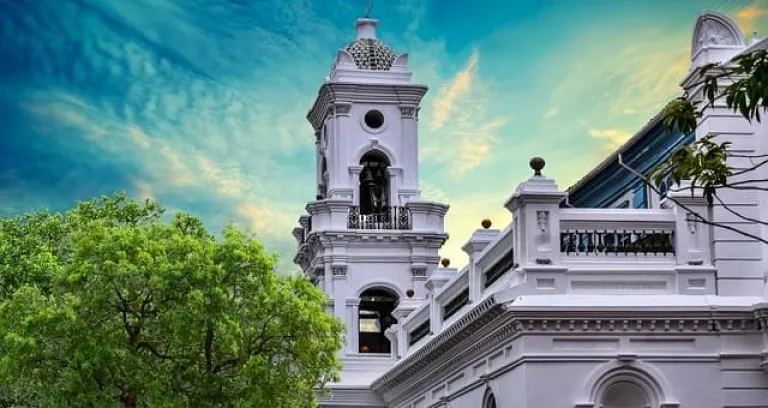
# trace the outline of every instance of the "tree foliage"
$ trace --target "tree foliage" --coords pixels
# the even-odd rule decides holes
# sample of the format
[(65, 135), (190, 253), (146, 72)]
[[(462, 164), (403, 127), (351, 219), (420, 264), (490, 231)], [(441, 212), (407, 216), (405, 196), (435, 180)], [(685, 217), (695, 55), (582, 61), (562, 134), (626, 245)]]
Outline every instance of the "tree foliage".
[(274, 272), (275, 258), (256, 240), (229, 226), (218, 240), (196, 218), (181, 214), (165, 222), (161, 206), (152, 202), (137, 203), (119, 195), (81, 203), (66, 213), (41, 212), (0, 221), (0, 406), (17, 407), (75, 406), (80, 407), (314, 407), (317, 388), (336, 378), (339, 367), (337, 352), (342, 345), (342, 324), (325, 312), (326, 296), (301, 276), (280, 277)]
[[(738, 55), (726, 63), (710, 64), (698, 68), (698, 82), (690, 85), (688, 89), (701, 90), (694, 95), (685, 94), (669, 103), (662, 112), (664, 127), (687, 134), (696, 131), (705, 110), (723, 107), (737, 113), (750, 122), (760, 122), (762, 113), (768, 106), (768, 51), (758, 49)], [(692, 143), (677, 150), (663, 163), (657, 167), (646, 181), (651, 187), (659, 185), (664, 178), (668, 177), (672, 184), (679, 186), (682, 180), (691, 180), (691, 192), (699, 188), (710, 205), (717, 203), (740, 218), (750, 221), (768, 225), (763, 221), (745, 217), (720, 200), (717, 192), (723, 189), (768, 191), (765, 179), (756, 179), (749, 174), (768, 163), (768, 155), (752, 155), (733, 152), (730, 143), (718, 141), (718, 134), (709, 134)], [(737, 169), (728, 164), (728, 158), (740, 158), (747, 166)], [(742, 231), (734, 231), (756, 239), (763, 240)]]

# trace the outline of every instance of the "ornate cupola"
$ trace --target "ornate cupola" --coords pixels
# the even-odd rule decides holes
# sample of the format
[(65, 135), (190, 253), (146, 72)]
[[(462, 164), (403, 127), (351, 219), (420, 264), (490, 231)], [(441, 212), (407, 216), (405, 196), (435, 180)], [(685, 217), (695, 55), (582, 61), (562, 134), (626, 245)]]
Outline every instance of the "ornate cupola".
[(339, 50), (329, 78), (329, 82), (399, 83), (409, 83), (412, 74), (408, 67), (408, 53), (397, 55), (392, 49), (377, 38), (376, 30), (379, 20), (370, 18), (361, 18), (356, 21), (356, 38), (344, 48)]

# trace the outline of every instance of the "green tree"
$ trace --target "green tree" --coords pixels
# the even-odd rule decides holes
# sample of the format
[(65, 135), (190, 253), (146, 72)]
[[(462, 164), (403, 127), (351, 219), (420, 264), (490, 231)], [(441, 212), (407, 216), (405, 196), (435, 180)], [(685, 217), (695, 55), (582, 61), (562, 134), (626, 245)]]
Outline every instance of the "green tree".
[[(620, 165), (640, 178), (653, 190), (659, 194), (657, 186), (667, 177), (673, 186), (680, 188), (682, 181), (689, 180), (692, 195), (699, 189), (710, 205), (716, 204), (746, 222), (768, 225), (767, 221), (746, 216), (723, 201), (718, 194), (725, 190), (768, 191), (768, 180), (753, 176), (753, 172), (768, 164), (768, 155), (755, 155), (732, 152), (730, 142), (719, 141), (716, 134), (710, 134), (677, 150), (648, 176), (640, 173), (623, 162), (619, 156)], [(688, 88), (700, 90), (696, 95), (690, 95), (686, 92), (669, 103), (662, 112), (664, 125), (667, 129), (687, 133), (694, 132), (699, 126), (705, 110), (723, 106), (739, 114), (750, 122), (760, 122), (762, 113), (768, 106), (768, 51), (756, 50), (735, 56), (731, 61), (705, 65), (697, 69), (699, 80)], [(768, 240), (730, 225), (714, 222), (689, 211), (699, 222), (728, 230), (768, 245)], [(730, 166), (727, 161), (729, 157), (742, 159), (751, 163), (744, 168), (736, 169)], [(686, 206), (670, 198), (687, 211)]]
[(164, 222), (160, 205), (150, 202), (138, 203), (118, 195), (79, 204), (65, 213), (44, 212), (0, 221), (0, 385), (0, 404), (10, 407), (293, 407), (316, 406), (316, 391), (338, 376), (339, 362), (336, 354), (342, 345), (343, 325), (325, 311), (326, 297), (302, 276), (278, 276), (274, 270), (275, 260), (258, 241), (231, 227), (225, 229), (220, 240), (210, 235), (198, 219), (181, 213)]

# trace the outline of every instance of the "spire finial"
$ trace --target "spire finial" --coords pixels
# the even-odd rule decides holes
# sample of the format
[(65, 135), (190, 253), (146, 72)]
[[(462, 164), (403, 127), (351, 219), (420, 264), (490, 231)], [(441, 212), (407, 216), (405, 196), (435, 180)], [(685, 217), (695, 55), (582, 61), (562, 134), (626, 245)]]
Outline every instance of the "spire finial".
[(366, 11), (364, 17), (365, 18), (370, 18), (374, 5), (374, 1), (372, 0), (368, 0), (366, 6)]

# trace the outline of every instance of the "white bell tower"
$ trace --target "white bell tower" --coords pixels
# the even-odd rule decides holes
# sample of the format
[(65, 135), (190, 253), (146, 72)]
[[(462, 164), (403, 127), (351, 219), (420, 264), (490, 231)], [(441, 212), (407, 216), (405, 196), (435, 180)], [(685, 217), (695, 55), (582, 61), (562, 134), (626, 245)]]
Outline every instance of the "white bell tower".
[(439, 262), (438, 252), (447, 238), (443, 228), (448, 205), (420, 200), (418, 169), (418, 107), (427, 90), (427, 86), (412, 84), (407, 54), (398, 55), (376, 37), (377, 19), (361, 18), (356, 21), (356, 38), (337, 54), (330, 75), (320, 89), (316, 100), (307, 117), (316, 133), (316, 200), (307, 204), (307, 214), (299, 219), (301, 226), (293, 230), (300, 246), (294, 261), (329, 297), (328, 311), (337, 315), (347, 326), (346, 346), (341, 354), (344, 365), (341, 383), (334, 386), (335, 392), (368, 384), (394, 363), (398, 353), (397, 338), (392, 334), (398, 318), (408, 314), (425, 295), (425, 282)]

